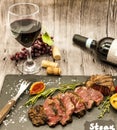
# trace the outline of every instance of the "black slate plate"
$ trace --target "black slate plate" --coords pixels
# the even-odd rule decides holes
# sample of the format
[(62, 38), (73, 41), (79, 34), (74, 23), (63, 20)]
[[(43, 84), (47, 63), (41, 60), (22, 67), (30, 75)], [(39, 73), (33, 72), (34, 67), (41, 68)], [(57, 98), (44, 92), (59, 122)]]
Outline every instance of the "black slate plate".
[[(96, 120), (99, 118), (97, 118), (100, 112), (97, 107), (94, 107), (90, 112), (86, 112), (86, 114), (81, 118), (80, 119), (74, 116), (73, 117), (73, 122), (65, 126), (57, 125), (56, 127), (52, 128), (51, 128), (48, 126), (47, 125), (39, 127), (35, 127), (33, 126), (28, 118), (27, 112), (29, 108), (26, 108), (24, 105), (27, 100), (28, 100), (29, 96), (26, 91), (20, 98), (15, 106), (1, 125), (0, 128), (0, 130), (40, 130), (49, 130), (53, 129), (58, 130), (85, 130), (85, 125), (87, 121), (91, 122)], [(0, 96), (0, 109), (2, 109), (2, 108), (12, 96), (16, 94), (20, 83), (24, 79), (34, 82), (35, 81), (43, 81), (46, 85), (47, 88), (51, 87), (55, 87), (59, 86), (59, 84), (69, 83), (73, 83), (79, 81), (84, 82), (82, 81), (86, 81), (89, 76), (60, 76), (62, 77), (54, 76), (46, 76), (28, 75), (7, 75), (4, 80), (2, 92)], [(102, 123), (104, 121), (110, 121), (110, 120), (115, 123), (115, 127), (117, 128), (116, 120), (117, 114), (117, 110), (116, 112), (112, 107), (110, 113), (105, 115), (103, 119), (101, 119)], [(37, 103), (38, 105), (38, 103), (42, 104), (43, 103), (43, 99), (40, 99)], [(117, 84), (116, 81), (115, 79), (115, 84)]]

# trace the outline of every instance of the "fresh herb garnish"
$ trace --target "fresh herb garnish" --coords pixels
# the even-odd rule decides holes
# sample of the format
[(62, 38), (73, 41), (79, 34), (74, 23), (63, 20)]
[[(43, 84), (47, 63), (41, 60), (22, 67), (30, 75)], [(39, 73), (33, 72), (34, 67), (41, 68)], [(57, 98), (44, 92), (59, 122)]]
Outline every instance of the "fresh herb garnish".
[(105, 114), (110, 112), (110, 96), (107, 96), (105, 100), (99, 105), (98, 109), (101, 110), (100, 115), (99, 113), (98, 118), (103, 118)]
[(43, 92), (36, 95), (30, 98), (25, 104), (26, 106), (33, 105), (35, 104), (40, 97), (47, 98), (47, 97), (52, 95), (57, 91), (66, 92), (64, 91), (70, 90), (74, 90), (76, 86), (80, 86), (84, 84), (85, 83), (75, 83), (73, 84), (63, 84), (59, 86), (61, 87), (57, 87), (49, 88), (44, 91)]

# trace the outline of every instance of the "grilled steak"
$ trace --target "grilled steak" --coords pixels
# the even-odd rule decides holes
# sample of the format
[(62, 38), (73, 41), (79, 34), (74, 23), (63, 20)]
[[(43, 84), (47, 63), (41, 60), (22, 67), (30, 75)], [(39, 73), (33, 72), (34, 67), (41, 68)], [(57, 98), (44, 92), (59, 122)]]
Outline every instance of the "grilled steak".
[(30, 108), (28, 112), (29, 119), (31, 120), (33, 125), (37, 126), (44, 125), (47, 121), (47, 115), (45, 113), (44, 109), (42, 105), (37, 105), (37, 106)]
[(88, 80), (86, 83), (86, 87), (91, 87), (97, 90), (98, 90), (105, 96), (112, 94), (115, 90), (113, 79), (111, 75), (92, 75)]
[(76, 115), (79, 117), (83, 116), (85, 114), (86, 110), (86, 108), (83, 101), (81, 97), (80, 97), (74, 92), (66, 92), (65, 95), (68, 95), (71, 99), (72, 103), (73, 102), (75, 108), (74, 109), (75, 116)]
[(92, 88), (88, 88), (87, 90), (89, 94), (90, 95), (92, 100), (95, 102), (96, 106), (97, 106), (103, 101), (103, 97), (102, 93)]
[(49, 97), (49, 98), (46, 99), (43, 105), (44, 109), (45, 112), (47, 117), (48, 117), (48, 121), (47, 122), (49, 126), (54, 126), (59, 122), (60, 118), (58, 115), (58, 111), (56, 105), (55, 100), (53, 100), (53, 99)]
[(60, 122), (62, 125), (66, 125), (67, 123), (72, 121), (72, 117), (71, 117), (74, 111), (74, 107), (75, 109), (73, 102), (72, 102), (70, 97), (68, 96), (70, 95), (62, 94), (58, 94), (58, 96), (57, 97), (60, 102), (61, 106), (64, 107), (64, 112), (66, 113), (63, 114), (61, 119)]
[(86, 111), (87, 110), (92, 108), (93, 104), (99, 105), (103, 99), (103, 97), (102, 93), (92, 88), (84, 87), (84, 86), (82, 87), (78, 87), (73, 91), (66, 92), (64, 93), (59, 93), (55, 96), (49, 97), (44, 101), (43, 106), (42, 105), (38, 105), (34, 107), (30, 108), (29, 112), (28, 113), (29, 117), (33, 124), (33, 125), (38, 126), (45, 124), (47, 124), (50, 126), (54, 126), (59, 123), (62, 125), (66, 125), (67, 123), (72, 121), (72, 115), (74, 114), (80, 117), (84, 115)]
[(86, 87), (77, 87), (74, 92), (78, 94), (77, 95), (81, 97), (82, 98), (85, 105), (88, 110), (91, 109), (94, 103), (94, 99), (93, 101), (89, 93), (88, 92)]

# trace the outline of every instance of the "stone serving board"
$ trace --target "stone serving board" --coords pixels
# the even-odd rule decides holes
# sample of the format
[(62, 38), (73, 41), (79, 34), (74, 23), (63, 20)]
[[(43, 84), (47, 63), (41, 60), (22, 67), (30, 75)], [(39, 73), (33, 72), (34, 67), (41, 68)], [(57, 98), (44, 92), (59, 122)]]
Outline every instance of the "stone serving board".
[[(96, 124), (96, 122), (101, 123), (99, 122), (103, 122), (103, 126), (105, 123), (105, 127), (110, 121), (110, 126), (114, 125), (115, 130), (117, 128), (116, 119), (117, 115), (117, 111), (112, 108), (111, 108), (110, 112), (105, 115), (103, 119), (99, 119), (97, 118), (100, 112), (97, 107), (93, 107), (92, 110), (86, 112), (86, 114), (82, 117), (80, 118), (73, 116), (73, 121), (65, 126), (64, 127), (59, 124), (56, 126), (52, 128), (47, 125), (42, 126), (38, 127), (33, 126), (28, 117), (27, 111), (29, 110), (29, 107), (25, 107), (24, 105), (29, 98), (28, 90), (26, 90), (21, 96), (17, 102), (17, 103), (10, 112), (7, 116), (6, 118), (0, 126), (0, 130), (53, 130), (51, 129), (60, 130), (90, 130), (90, 125), (91, 123)], [(79, 82), (85, 82), (88, 78), (90, 76), (80, 76), (82, 75), (74, 76), (48, 76), (30, 75), (6, 75), (3, 84), (2, 91), (0, 95), (0, 110), (6, 104), (8, 100), (12, 98), (17, 92), (22, 81), (23, 80), (27, 80), (33, 82), (38, 81), (42, 81), (46, 84), (46, 88), (55, 87), (59, 87), (61, 83), (62, 84), (66, 84)], [(44, 100), (45, 99), (39, 99), (37, 103), (35, 104), (42, 104)], [(92, 128), (92, 130), (95, 130), (95, 128)], [(115, 79), (115, 84), (117, 84), (116, 81)], [(116, 75), (114, 78), (116, 79)]]

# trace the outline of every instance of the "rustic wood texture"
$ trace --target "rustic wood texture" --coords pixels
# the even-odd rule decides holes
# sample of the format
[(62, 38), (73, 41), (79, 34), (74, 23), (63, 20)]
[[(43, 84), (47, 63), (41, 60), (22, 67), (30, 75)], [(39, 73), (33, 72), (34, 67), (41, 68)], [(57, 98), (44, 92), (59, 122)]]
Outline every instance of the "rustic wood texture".
[[(73, 45), (72, 40), (73, 35), (76, 33), (98, 40), (106, 36), (117, 38), (117, 0), (9, 0), (0, 0), (0, 38), (1, 42), (0, 47), (0, 88), (2, 87), (3, 80), (5, 75), (8, 74), (20, 74), (15, 65), (13, 61), (10, 60), (10, 55), (15, 53), (15, 52), (20, 50), (23, 47), (17, 43), (16, 42), (11, 36), (8, 29), (7, 24), (7, 14), (8, 8), (11, 4), (19, 2), (32, 2), (38, 4), (40, 8), (40, 18), (39, 18), (42, 23), (42, 24), (51, 35), (54, 36), (55, 43), (54, 44), (59, 47), (62, 55), (62, 59), (58, 62), (62, 70), (62, 75), (80, 75), (103, 74), (108, 74), (117, 75), (117, 67), (114, 67), (107, 64), (105, 64), (98, 59), (94, 51), (84, 50), (78, 47)], [(48, 59), (52, 60), (52, 58), (48, 57), (41, 57), (37, 59), (37, 62), (41, 63), (42, 58), (43, 59)], [(42, 70), (37, 74), (42, 75), (46, 75), (46, 73), (44, 69), (40, 69)]]

